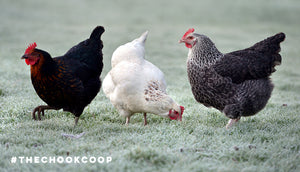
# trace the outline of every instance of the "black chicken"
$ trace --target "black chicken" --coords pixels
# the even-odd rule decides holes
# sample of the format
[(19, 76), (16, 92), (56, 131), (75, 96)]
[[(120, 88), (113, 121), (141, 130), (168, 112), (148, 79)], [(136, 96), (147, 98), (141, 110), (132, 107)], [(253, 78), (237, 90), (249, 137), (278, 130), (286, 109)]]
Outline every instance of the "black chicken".
[(212, 41), (207, 36), (194, 33), (194, 29), (189, 29), (179, 42), (184, 42), (189, 49), (187, 64), (187, 68), (188, 76), (193, 94), (195, 99), (209, 108), (211, 106), (223, 112), (227, 117), (231, 118), (225, 128), (229, 128), (243, 116), (250, 116), (255, 114), (264, 108), (271, 95), (273, 89), (273, 85), (269, 77), (272, 73), (276, 71), (274, 67), (281, 64), (280, 48), (280, 44), (285, 38), (285, 33), (279, 33), (262, 41), (257, 43), (251, 47), (246, 49), (225, 54), (220, 53)]
[(42, 105), (35, 108), (32, 113), (33, 119), (36, 119), (35, 113), (38, 112), (38, 119), (41, 120), (40, 114), (44, 115), (44, 110), (49, 109), (53, 109), (58, 110), (62, 108), (65, 111), (72, 112), (75, 116), (75, 125), (77, 125), (78, 120), (84, 109), (95, 97), (99, 91), (101, 86), (100, 76), (103, 68), (103, 56), (102, 52), (103, 44), (101, 40), (101, 34), (105, 31), (102, 26), (98, 26), (93, 31), (88, 39), (71, 48), (65, 55), (53, 58), (52, 58), (50, 54), (45, 51), (36, 48), (36, 43), (31, 44), (26, 50), (21, 59), (25, 59), (26, 64), (31, 66), (31, 80), (36, 92), (42, 100), (48, 104), (47, 106)]

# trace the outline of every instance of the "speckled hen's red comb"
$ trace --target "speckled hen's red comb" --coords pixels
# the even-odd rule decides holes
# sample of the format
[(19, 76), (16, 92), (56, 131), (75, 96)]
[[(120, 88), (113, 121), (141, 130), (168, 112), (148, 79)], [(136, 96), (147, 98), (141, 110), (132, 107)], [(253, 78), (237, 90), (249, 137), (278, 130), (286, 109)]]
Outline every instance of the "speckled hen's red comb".
[(182, 39), (183, 39), (189, 34), (194, 32), (194, 28), (190, 28), (183, 36)]
[(37, 45), (35, 41), (34, 43), (30, 44), (27, 49), (26, 48), (25, 54), (29, 54), (33, 52), (32, 51), (36, 48)]

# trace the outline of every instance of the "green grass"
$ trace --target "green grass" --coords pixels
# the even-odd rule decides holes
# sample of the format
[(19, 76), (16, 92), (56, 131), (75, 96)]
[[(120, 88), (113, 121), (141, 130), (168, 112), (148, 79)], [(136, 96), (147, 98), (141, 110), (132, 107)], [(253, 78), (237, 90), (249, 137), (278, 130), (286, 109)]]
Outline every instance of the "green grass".
[[(0, 171), (153, 171), (283, 171), (300, 171), (300, 68), (299, 48), (300, 42), (300, 1), (296, 0), (236, 1), (237, 0), (219, 1), (215, 0), (207, 1), (194, 0), (190, 1), (153, 0), (149, 1), (122, 0), (100, 1), (75, 1), (71, 0), (61, 1), (12, 0), (10, 1), (0, 0), (0, 118)], [(47, 111), (42, 121), (32, 121), (31, 112), (35, 106), (44, 104), (36, 94), (31, 84), (29, 67), (20, 58), (29, 43), (37, 42), (38, 48), (48, 51), (53, 56), (61, 55), (74, 45), (87, 38), (95, 25), (102, 25), (107, 29), (103, 35), (104, 49), (104, 69), (101, 76), (102, 80), (110, 69), (110, 56), (117, 47), (137, 37), (146, 30), (150, 30), (146, 46), (146, 58), (161, 68), (165, 74), (168, 85), (168, 93), (180, 104), (186, 108), (182, 122), (172, 121), (153, 115), (149, 115), (149, 126), (143, 126), (143, 116), (139, 114), (133, 116), (130, 125), (124, 125), (125, 121), (112, 106), (101, 90), (97, 97), (85, 110), (75, 128), (73, 115), (60, 111)], [(197, 32), (209, 36), (223, 53), (248, 47), (257, 42), (278, 32), (285, 32), (287, 37), (282, 46), (282, 64), (272, 76), (275, 88), (266, 108), (253, 117), (244, 118), (230, 130), (225, 129), (227, 118), (217, 110), (207, 108), (195, 102), (187, 79), (186, 66), (187, 48), (177, 42), (189, 27), (194, 27)], [(12, 156), (62, 156), (113, 157), (109, 164), (90, 163), (82, 164), (36, 163), (10, 163)], [(83, 132), (87, 133), (83, 137), (76, 139), (62, 137), (60, 133), (78, 134)]]

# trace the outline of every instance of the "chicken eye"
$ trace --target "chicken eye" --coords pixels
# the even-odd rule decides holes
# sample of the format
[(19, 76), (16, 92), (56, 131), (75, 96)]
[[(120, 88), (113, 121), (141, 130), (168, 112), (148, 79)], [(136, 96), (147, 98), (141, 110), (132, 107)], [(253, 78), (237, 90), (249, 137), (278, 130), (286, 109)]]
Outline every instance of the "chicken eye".
[(189, 36), (189, 37), (186, 38), (188, 39), (193, 39), (194, 37), (193, 36)]

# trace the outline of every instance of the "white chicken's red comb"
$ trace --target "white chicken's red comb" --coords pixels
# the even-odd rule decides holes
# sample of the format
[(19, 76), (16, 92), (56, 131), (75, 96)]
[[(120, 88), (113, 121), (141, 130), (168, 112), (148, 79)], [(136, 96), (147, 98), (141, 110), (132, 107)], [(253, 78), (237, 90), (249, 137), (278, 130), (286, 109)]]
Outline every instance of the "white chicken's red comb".
[(181, 112), (181, 116), (183, 113), (185, 108), (182, 106), (180, 106)]
[(194, 28), (190, 28), (183, 36), (182, 39), (183, 39), (189, 34), (194, 32)]

